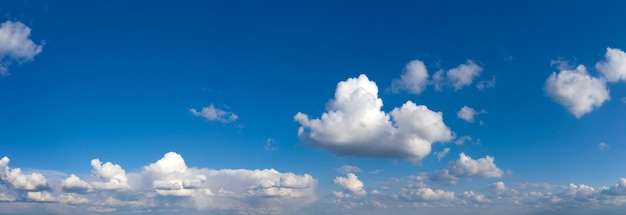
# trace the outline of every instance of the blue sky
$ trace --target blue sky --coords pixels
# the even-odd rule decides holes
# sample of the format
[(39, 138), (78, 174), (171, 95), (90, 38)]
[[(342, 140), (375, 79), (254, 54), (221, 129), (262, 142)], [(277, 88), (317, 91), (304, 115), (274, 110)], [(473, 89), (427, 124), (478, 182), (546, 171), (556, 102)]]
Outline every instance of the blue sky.
[(617, 214), (626, 208), (625, 139), (626, 89), (626, 31), (621, 27), (623, 2), (597, 1), (503, 3), (499, 1), (386, 2), (376, 1), (308, 2), (281, 1), (265, 2), (141, 1), (127, 2), (14, 1), (0, 4), (0, 158), (0, 194), (0, 214), (138, 214), (237, 214), (246, 213), (269, 214), (415, 214), (466, 213), (491, 214)]

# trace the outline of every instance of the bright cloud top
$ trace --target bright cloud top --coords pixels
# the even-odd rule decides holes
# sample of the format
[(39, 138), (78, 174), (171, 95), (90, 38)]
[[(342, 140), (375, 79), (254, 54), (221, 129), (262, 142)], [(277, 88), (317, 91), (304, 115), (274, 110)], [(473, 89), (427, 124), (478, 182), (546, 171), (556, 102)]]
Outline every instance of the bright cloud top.
[(302, 141), (316, 147), (342, 155), (364, 157), (387, 158), (399, 158), (414, 161), (420, 161), (431, 152), (431, 143), (452, 140), (452, 133), (443, 121), (442, 113), (432, 111), (425, 106), (408, 101), (399, 108), (394, 108), (389, 114), (380, 110), (383, 105), (382, 99), (378, 98), (378, 88), (375, 82), (371, 81), (365, 75), (361, 75), (357, 78), (352, 78), (338, 83), (334, 98), (327, 104), (327, 112), (323, 113), (321, 118), (312, 119), (306, 114), (298, 112), (294, 118), (301, 126), (297, 132)]
[(33, 60), (36, 55), (42, 52), (42, 45), (37, 45), (30, 39), (31, 29), (27, 26), (20, 22), (5, 21), (7, 22), (2, 23), (0, 27), (0, 76), (8, 75), (8, 66), (13, 61), (24, 62)]
[(432, 180), (439, 181), (443, 181), (448, 182), (454, 184), (461, 178), (465, 177), (474, 178), (500, 178), (504, 176), (504, 172), (495, 165), (494, 161), (494, 157), (488, 156), (475, 160), (468, 156), (460, 152), (459, 159), (454, 161), (450, 161), (445, 169), (437, 171), (437, 172), (432, 178)]
[(7, 182), (14, 188), (18, 190), (33, 191), (43, 190), (48, 188), (47, 180), (42, 174), (34, 172), (30, 174), (26, 174), (22, 172), (20, 168), (11, 168), (8, 166), (10, 159), (5, 156), (0, 161), (0, 179)]
[[(364, 185), (362, 181), (359, 180), (357, 176), (353, 173), (348, 173), (347, 172), (346, 177), (340, 177), (342, 176), (336, 177), (333, 181), (334, 183), (343, 187), (345, 192), (349, 195), (355, 196), (357, 197), (366, 195), (367, 193), (364, 189)], [(335, 193), (336, 196), (341, 197), (345, 197), (346, 195), (347, 194), (339, 193)]]
[(548, 78), (545, 83), (545, 92), (558, 103), (562, 105), (571, 113), (578, 118), (590, 112), (594, 109), (599, 107), (606, 101), (610, 100), (609, 91), (605, 83), (603, 80), (590, 76), (587, 72), (585, 66), (580, 65), (572, 70), (562, 68), (558, 73), (553, 72)]

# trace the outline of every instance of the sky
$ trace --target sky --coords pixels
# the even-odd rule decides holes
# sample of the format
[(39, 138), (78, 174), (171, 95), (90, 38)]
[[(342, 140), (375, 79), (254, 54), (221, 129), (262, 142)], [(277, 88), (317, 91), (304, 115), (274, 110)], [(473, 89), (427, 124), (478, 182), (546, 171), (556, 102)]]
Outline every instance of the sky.
[(624, 2), (612, 1), (391, 1), (66, 1), (25, 0), (0, 3), (0, 214), (418, 214), (621, 214), (626, 208), (626, 133), (621, 131), (626, 125), (626, 29), (622, 27)]

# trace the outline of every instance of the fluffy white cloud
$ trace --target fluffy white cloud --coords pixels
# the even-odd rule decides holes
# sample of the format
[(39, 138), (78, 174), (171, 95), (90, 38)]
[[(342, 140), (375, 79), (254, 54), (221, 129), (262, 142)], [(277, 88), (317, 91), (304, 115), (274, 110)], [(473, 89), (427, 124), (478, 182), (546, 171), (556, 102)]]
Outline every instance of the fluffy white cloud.
[(480, 114), (484, 114), (487, 112), (484, 110), (482, 110), (479, 112), (472, 108), (467, 106), (463, 106), (457, 113), (457, 117), (458, 117), (466, 121), (471, 123), (474, 122), (474, 119), (476, 115)]
[(344, 165), (339, 168), (338, 169), (337, 171), (345, 174), (350, 173), (356, 173), (361, 172), (361, 169), (357, 166)]
[(484, 195), (480, 193), (476, 193), (472, 191), (466, 191), (464, 192), (463, 193), (463, 199), (464, 197), (463, 203), (466, 203), (467, 205), (467, 201), (472, 202), (470, 203), (480, 204), (489, 203), (492, 201), (489, 199)]
[(363, 196), (367, 194), (367, 193), (364, 189), (364, 185), (362, 181), (360, 181), (356, 175), (352, 173), (347, 173), (346, 177), (342, 177), (340, 176), (335, 178), (333, 182), (343, 187), (348, 193), (358, 197), (359, 196)]
[(451, 69), (446, 73), (446, 77), (448, 81), (452, 86), (455, 90), (459, 90), (466, 86), (471, 85), (475, 78), (477, 78), (483, 70), (483, 68), (479, 66), (471, 60), (467, 60), (466, 64), (462, 64), (455, 68)]
[(395, 108), (388, 114), (382, 111), (383, 102), (378, 96), (378, 88), (375, 82), (371, 81), (365, 75), (361, 75), (357, 78), (352, 78), (338, 83), (334, 99), (327, 104), (327, 112), (323, 113), (321, 118), (311, 119), (308, 115), (299, 112), (293, 118), (302, 125), (297, 132), (303, 142), (342, 155), (365, 157), (375, 157), (398, 158), (416, 161), (420, 161), (431, 152), (431, 144), (435, 142), (448, 141), (452, 139), (452, 133), (443, 121), (442, 113), (431, 111), (425, 106), (408, 101), (399, 108)]
[(8, 65), (13, 61), (24, 62), (33, 60), (36, 55), (42, 52), (42, 46), (34, 43), (30, 38), (31, 29), (27, 26), (20, 22), (6, 21), (0, 25), (0, 76), (8, 75)]
[(573, 70), (569, 70), (562, 67), (558, 74), (553, 72), (546, 81), (544, 89), (546, 93), (558, 103), (564, 106), (571, 113), (578, 118), (585, 114), (590, 112), (594, 109), (599, 107), (606, 101), (610, 99), (609, 92), (604, 81), (597, 78), (592, 77), (588, 74), (586, 68), (582, 65), (580, 65)]
[(626, 80), (626, 53), (619, 49), (612, 48), (608, 47), (605, 56), (605, 60), (598, 62), (595, 66), (597, 70), (601, 72), (604, 78), (609, 82), (613, 82), (622, 81)]
[(62, 181), (61, 184), (63, 191), (73, 193), (84, 193), (88, 192), (92, 190), (92, 186), (86, 182), (82, 180), (77, 176), (73, 174), (70, 175), (70, 176)]
[(37, 191), (42, 190), (48, 188), (47, 180), (42, 174), (34, 172), (27, 174), (23, 173), (20, 168), (10, 168), (9, 165), (10, 159), (5, 156), (0, 160), (0, 180), (8, 182), (10, 185), (19, 190), (30, 191)]
[(210, 121), (218, 121), (224, 123), (233, 122), (237, 120), (239, 116), (234, 113), (222, 110), (222, 109), (215, 108), (214, 104), (210, 104), (210, 106), (206, 107), (202, 107), (200, 111), (197, 110), (193, 108), (188, 109), (192, 115), (204, 118)]
[(94, 188), (100, 190), (128, 190), (132, 189), (128, 182), (127, 176), (125, 171), (120, 165), (109, 162), (102, 164), (99, 159), (94, 159), (91, 161), (91, 165), (93, 168), (92, 173), (104, 181), (95, 181), (91, 183)]
[(458, 179), (463, 177), (480, 178), (500, 178), (504, 176), (504, 172), (495, 165), (494, 161), (494, 157), (488, 156), (475, 160), (468, 156), (460, 152), (459, 159), (454, 161), (450, 161), (445, 169), (437, 171), (437, 173), (430, 179), (437, 181), (446, 181), (451, 183), (455, 183)]
[(428, 78), (429, 76), (426, 67), (422, 61), (418, 60), (413, 60), (408, 63), (405, 68), (402, 74), (400, 79), (393, 79), (391, 86), (391, 91), (395, 93), (402, 91), (406, 91), (413, 94), (419, 95), (426, 87), (428, 83)]

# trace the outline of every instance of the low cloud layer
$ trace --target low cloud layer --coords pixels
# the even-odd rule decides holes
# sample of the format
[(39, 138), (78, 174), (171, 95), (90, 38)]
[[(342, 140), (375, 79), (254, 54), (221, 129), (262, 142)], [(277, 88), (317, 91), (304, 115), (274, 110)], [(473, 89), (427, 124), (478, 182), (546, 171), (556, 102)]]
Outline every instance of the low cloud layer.
[(323, 113), (321, 118), (312, 118), (303, 113), (298, 113), (293, 117), (301, 126), (298, 131), (298, 135), (304, 143), (341, 155), (382, 158), (397, 158), (415, 161), (420, 161), (431, 152), (431, 145), (435, 142), (444, 142), (452, 139), (452, 133), (443, 121), (443, 113), (435, 112), (422, 105), (418, 105), (409, 101), (387, 113), (382, 111), (383, 101), (378, 96), (378, 88), (375, 82), (371, 81), (365, 75), (361, 75), (357, 78), (352, 78), (338, 83), (334, 98), (327, 104), (327, 112)]

